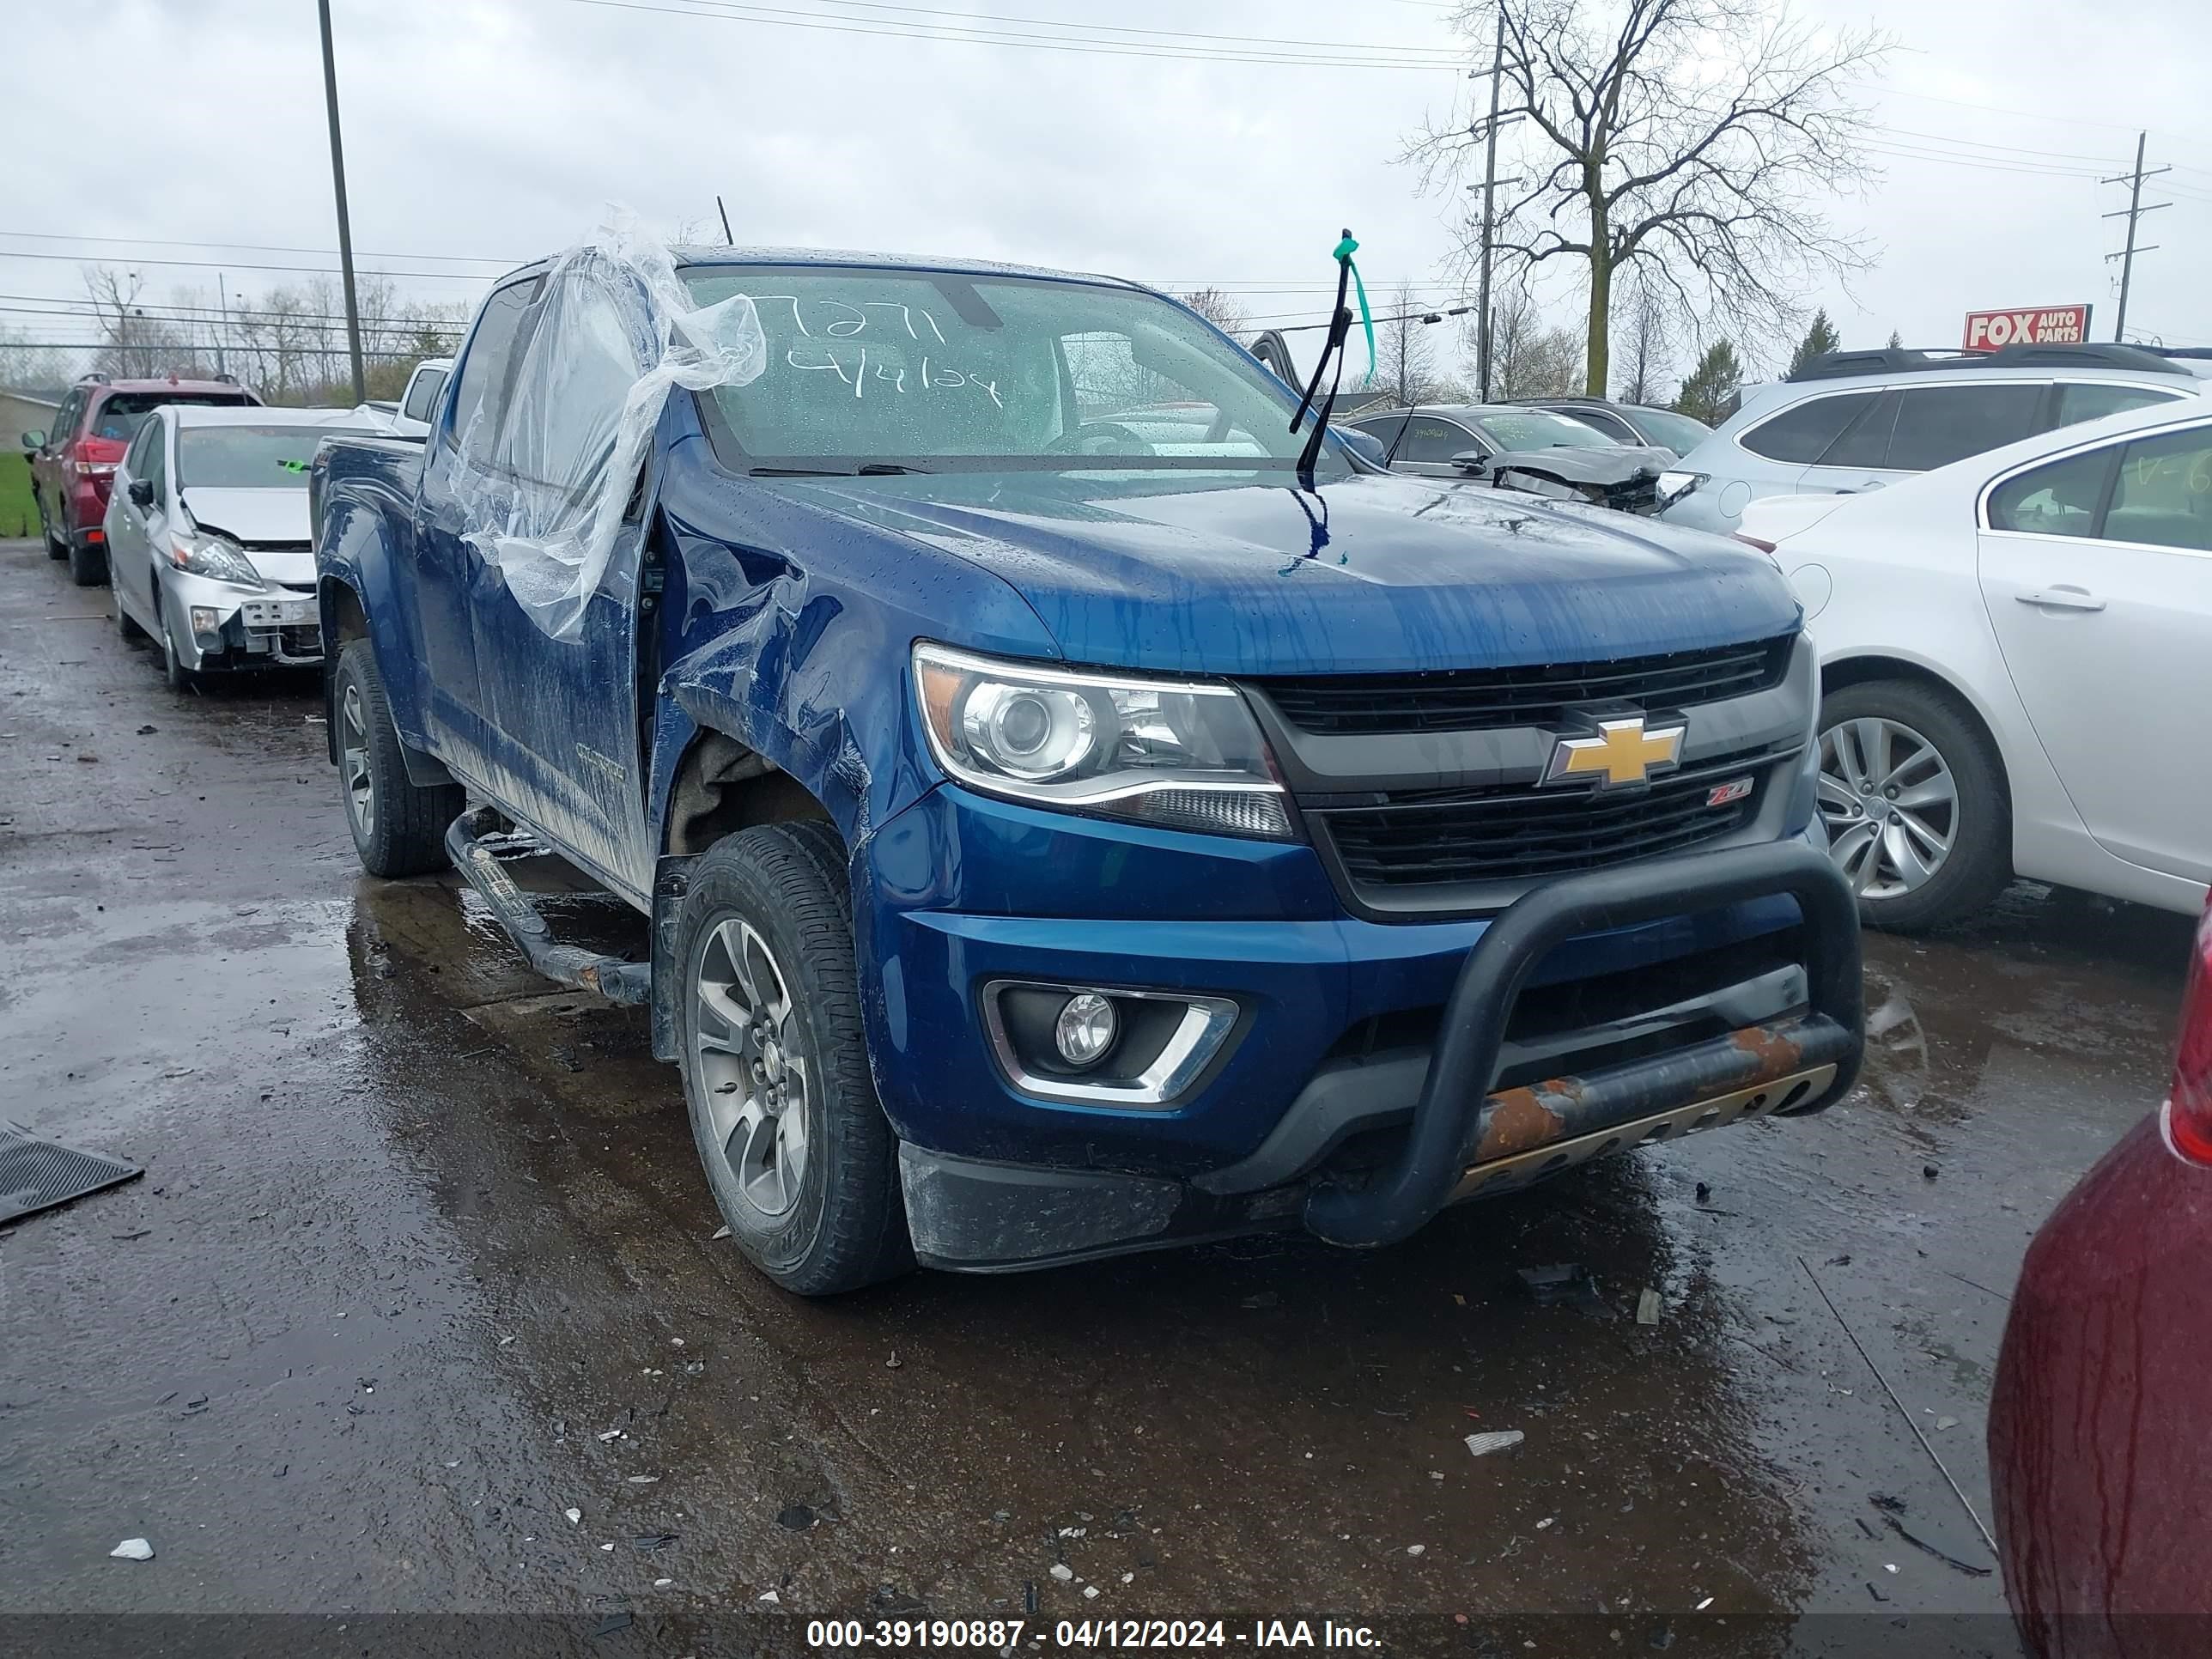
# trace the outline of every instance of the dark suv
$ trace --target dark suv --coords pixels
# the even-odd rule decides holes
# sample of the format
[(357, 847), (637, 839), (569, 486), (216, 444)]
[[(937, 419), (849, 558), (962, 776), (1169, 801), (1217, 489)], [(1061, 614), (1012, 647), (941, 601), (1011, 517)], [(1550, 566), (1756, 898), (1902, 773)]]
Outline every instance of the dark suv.
[(261, 400), (226, 376), (213, 380), (155, 379), (119, 380), (94, 374), (78, 380), (64, 398), (51, 431), (24, 434), (41, 531), (50, 556), (67, 559), (77, 586), (95, 586), (107, 576), (107, 557), (103, 524), (113, 471), (147, 414), (165, 404), (257, 405)]
[(1503, 401), (1514, 404), (1550, 410), (1583, 422), (1615, 443), (1665, 447), (1679, 456), (1700, 444), (1712, 429), (1693, 417), (1669, 410), (1589, 396), (1522, 397)]

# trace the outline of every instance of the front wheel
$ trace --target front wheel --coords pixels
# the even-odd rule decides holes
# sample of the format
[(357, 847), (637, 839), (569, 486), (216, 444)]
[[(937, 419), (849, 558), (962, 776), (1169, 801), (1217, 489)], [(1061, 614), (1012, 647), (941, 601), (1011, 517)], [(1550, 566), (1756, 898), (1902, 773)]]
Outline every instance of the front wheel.
[(345, 643), (334, 679), (332, 704), (343, 802), (360, 860), (369, 874), (386, 878), (412, 876), (447, 867), (444, 834), (465, 805), (465, 792), (456, 785), (417, 786), (411, 781), (368, 640), (356, 639)]
[(1907, 933), (1955, 922), (1982, 910), (2010, 879), (2008, 799), (2001, 763), (1986, 732), (1955, 697), (1908, 679), (1851, 684), (1824, 698), (1820, 714), (1819, 804), (1832, 858), (1857, 893), (1862, 918), (1869, 926)]
[(851, 1291), (902, 1272), (912, 1264), (896, 1168), (896, 1141), (873, 1091), (860, 1009), (843, 847), (829, 826), (813, 823), (761, 825), (722, 840), (694, 864), (678, 922), (682, 1070), (689, 1115), (708, 1184), (735, 1243), (774, 1282), (799, 1295), (817, 1296)]
[(173, 639), (172, 623), (165, 606), (161, 604), (157, 583), (155, 603), (155, 642), (161, 654), (161, 667), (165, 683), (171, 690), (181, 694), (197, 690), (198, 683), (198, 675), (185, 665)]

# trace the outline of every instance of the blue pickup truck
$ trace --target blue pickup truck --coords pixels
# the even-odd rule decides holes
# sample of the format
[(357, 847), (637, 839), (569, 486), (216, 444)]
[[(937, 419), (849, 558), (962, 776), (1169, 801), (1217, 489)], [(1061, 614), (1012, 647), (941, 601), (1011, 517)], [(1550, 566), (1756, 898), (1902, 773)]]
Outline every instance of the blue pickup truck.
[[(655, 1054), (678, 1063), (708, 1183), (737, 1243), (775, 1282), (808, 1295), (846, 1291), (907, 1268), (1021, 1269), (1279, 1227), (1365, 1248), (1403, 1239), (1449, 1204), (1507, 1191), (1609, 1152), (1832, 1103), (1852, 1085), (1863, 1044), (1856, 914), (1814, 827), (1816, 661), (1787, 583), (1755, 550), (1599, 509), (1389, 474), (1334, 435), (1312, 453), (1283, 381), (1181, 303), (1128, 282), (995, 265), (724, 249), (675, 254), (644, 276), (623, 258), (562, 257), (502, 278), (479, 309), (423, 439), (334, 438), (313, 471), (333, 761), (363, 865), (384, 878), (458, 866), (549, 975), (648, 1009)], [(635, 962), (563, 944), (501, 865), (531, 847), (551, 849), (649, 918)], [(747, 330), (743, 372), (656, 374), (702, 315)]]

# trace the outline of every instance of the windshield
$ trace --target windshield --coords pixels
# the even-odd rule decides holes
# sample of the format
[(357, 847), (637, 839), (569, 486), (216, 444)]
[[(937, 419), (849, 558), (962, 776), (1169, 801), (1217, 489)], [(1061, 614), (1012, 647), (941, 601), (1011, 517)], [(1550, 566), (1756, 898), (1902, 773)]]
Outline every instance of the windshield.
[(1711, 429), (1698, 420), (1675, 412), (1639, 406), (1634, 411), (1637, 423), (1650, 434), (1651, 442), (1674, 450), (1678, 455), (1686, 455), (1710, 435)]
[(305, 489), (307, 469), (322, 439), (349, 429), (344, 428), (297, 425), (244, 426), (180, 427), (177, 437), (179, 487)]
[[(714, 388), (713, 404), (740, 454), (727, 459), (756, 471), (853, 471), (869, 465), (935, 471), (1050, 468), (1291, 470), (1306, 435), (1288, 431), (1293, 406), (1257, 361), (1179, 307), (1147, 294), (1084, 283), (872, 269), (747, 267), (689, 271), (689, 289), (702, 307), (742, 292), (752, 299), (769, 348), (767, 371), (746, 386)], [(1325, 453), (1321, 470), (1348, 471), (1340, 457)]]
[(1558, 447), (1614, 447), (1613, 441), (1582, 422), (1559, 414), (1536, 410), (1486, 410), (1478, 412), (1479, 423), (1501, 448), (1512, 451), (1537, 450)]
[(147, 415), (157, 408), (167, 406), (241, 406), (249, 401), (243, 393), (113, 393), (100, 405), (91, 435), (112, 440), (128, 441), (134, 437)]

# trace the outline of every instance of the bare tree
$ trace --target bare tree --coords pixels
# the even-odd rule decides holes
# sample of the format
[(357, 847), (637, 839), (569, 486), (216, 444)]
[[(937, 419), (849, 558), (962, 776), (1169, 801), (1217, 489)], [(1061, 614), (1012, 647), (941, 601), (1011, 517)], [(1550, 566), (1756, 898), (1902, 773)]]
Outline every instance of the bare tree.
[(0, 387), (35, 393), (50, 393), (67, 385), (75, 378), (68, 352), (40, 343), (27, 337), (23, 331), (0, 325)]
[(1249, 323), (1241, 306), (1229, 295), (1218, 288), (1206, 287), (1178, 296), (1183, 303), (1233, 337), (1249, 330)]
[(1423, 319), (1424, 312), (1409, 284), (1401, 283), (1382, 307), (1382, 315), (1376, 325), (1376, 389), (1387, 392), (1396, 406), (1411, 407), (1430, 400), (1436, 396), (1435, 350)]
[[(1486, 62), (1495, 31), (1502, 30), (1500, 119), (1529, 146), (1524, 182), (1502, 192), (1492, 247), (1499, 268), (1524, 277), (1558, 261), (1578, 267), (1587, 295), (1586, 390), (1601, 396), (1610, 378), (1609, 325), (1616, 273), (1633, 264), (1653, 276), (1656, 294), (1689, 319), (1723, 316), (1730, 326), (1773, 336), (1793, 331), (1798, 298), (1821, 276), (1845, 276), (1871, 263), (1863, 246), (1833, 232), (1814, 203), (1857, 186), (1870, 174), (1863, 148), (1867, 115), (1849, 96), (1888, 52), (1887, 39), (1865, 29), (1830, 34), (1791, 15), (1780, 0), (1476, 0), (1454, 20)], [(1420, 165), (1425, 189), (1453, 186), (1485, 142), (1480, 125), (1430, 127), (1408, 142), (1405, 157)], [(1480, 238), (1470, 229), (1462, 254), (1471, 263)]]
[(1571, 395), (1577, 391), (1583, 378), (1581, 343), (1571, 329), (1548, 325), (1528, 294), (1518, 289), (1504, 291), (1494, 307), (1492, 338), (1492, 396), (1502, 402), (1519, 398)]
[(1651, 293), (1644, 273), (1638, 271), (1620, 320), (1622, 354), (1616, 381), (1622, 401), (1649, 404), (1658, 400), (1660, 381), (1667, 374), (1671, 356), (1664, 309)]

